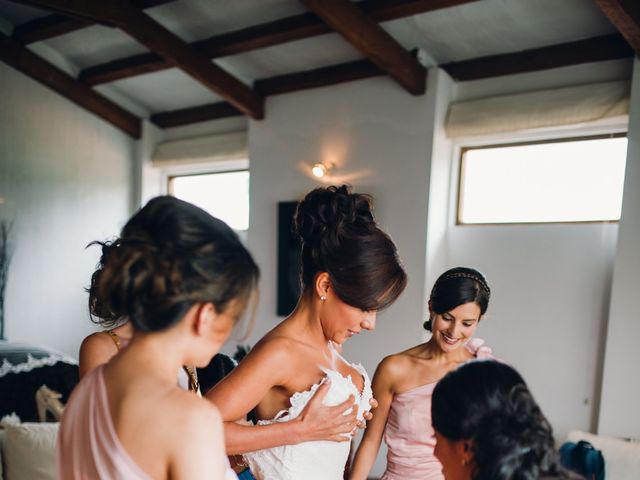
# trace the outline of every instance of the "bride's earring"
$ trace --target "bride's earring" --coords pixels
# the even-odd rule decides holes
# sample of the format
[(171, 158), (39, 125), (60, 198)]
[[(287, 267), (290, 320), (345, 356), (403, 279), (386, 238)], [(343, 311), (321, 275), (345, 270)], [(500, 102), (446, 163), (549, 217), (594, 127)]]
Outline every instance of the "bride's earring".
[(320, 298), (321, 301), (325, 301), (326, 300), (326, 296), (325, 295), (321, 295)]

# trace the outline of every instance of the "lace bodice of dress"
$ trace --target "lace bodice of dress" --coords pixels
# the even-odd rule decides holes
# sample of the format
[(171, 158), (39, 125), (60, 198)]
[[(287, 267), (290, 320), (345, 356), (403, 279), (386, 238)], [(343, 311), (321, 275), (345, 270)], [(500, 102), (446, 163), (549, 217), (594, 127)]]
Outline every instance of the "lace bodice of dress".
[[(350, 442), (314, 441), (291, 445), (281, 446), (249, 453), (244, 456), (254, 476), (259, 480), (298, 480), (303, 477), (307, 480), (341, 480), (350, 449)], [(257, 423), (263, 425), (289, 421), (298, 417), (320, 386), (330, 379), (330, 387), (323, 401), (323, 405), (332, 406), (343, 402), (352, 394), (356, 400), (355, 404), (359, 406), (357, 419), (362, 419), (363, 413), (369, 410), (372, 393), (370, 380), (364, 368), (358, 364), (350, 365), (364, 378), (363, 391), (359, 392), (350, 375), (344, 376), (336, 370), (324, 369), (325, 377), (306, 391), (294, 393), (290, 398), (290, 407), (280, 412), (272, 420), (262, 420)]]

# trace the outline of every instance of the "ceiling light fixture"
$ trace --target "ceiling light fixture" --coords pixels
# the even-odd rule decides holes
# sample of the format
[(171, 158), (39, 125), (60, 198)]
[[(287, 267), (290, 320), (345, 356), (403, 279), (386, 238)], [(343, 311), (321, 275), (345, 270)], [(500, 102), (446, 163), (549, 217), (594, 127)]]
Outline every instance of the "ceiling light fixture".
[(313, 175), (317, 178), (322, 178), (330, 173), (333, 168), (334, 168), (334, 164), (329, 162), (320, 162), (315, 164), (314, 164), (311, 170)]

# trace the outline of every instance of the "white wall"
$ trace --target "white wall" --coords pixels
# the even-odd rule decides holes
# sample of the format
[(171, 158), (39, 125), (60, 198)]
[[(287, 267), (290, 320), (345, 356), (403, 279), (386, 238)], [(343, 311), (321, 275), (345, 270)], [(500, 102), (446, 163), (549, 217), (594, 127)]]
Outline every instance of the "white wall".
[(603, 389), (598, 432), (609, 435), (640, 438), (640, 416), (637, 411), (640, 400), (640, 376), (637, 371), (637, 361), (635, 357), (640, 336), (640, 321), (638, 317), (638, 298), (640, 282), (640, 193), (640, 181), (640, 60), (636, 57), (634, 64), (626, 171), (622, 213), (613, 280), (604, 366)]
[(117, 233), (128, 216), (134, 202), (132, 186), (134, 142), (130, 137), (43, 86), (0, 62), (0, 90), (2, 94), (2, 105), (0, 109), (0, 196), (6, 200), (0, 206), (0, 219), (14, 221), (12, 240), (14, 249), (5, 301), (5, 336), (12, 341), (23, 341), (50, 346), (76, 356), (80, 340), (93, 328), (88, 316), (86, 287), (99, 256), (99, 248), (84, 249), (90, 241), (110, 237)]

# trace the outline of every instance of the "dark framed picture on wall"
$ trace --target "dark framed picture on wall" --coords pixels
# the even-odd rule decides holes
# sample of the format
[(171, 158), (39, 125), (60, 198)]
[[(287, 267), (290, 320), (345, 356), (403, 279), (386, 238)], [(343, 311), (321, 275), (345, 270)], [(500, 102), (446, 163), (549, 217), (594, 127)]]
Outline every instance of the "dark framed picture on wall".
[(299, 276), (301, 257), (301, 244), (298, 238), (293, 234), (293, 218), (298, 201), (278, 202), (278, 246), (277, 289), (277, 315), (282, 316), (286, 316), (290, 314), (295, 307), (300, 294), (300, 280)]

